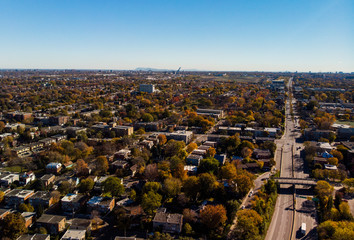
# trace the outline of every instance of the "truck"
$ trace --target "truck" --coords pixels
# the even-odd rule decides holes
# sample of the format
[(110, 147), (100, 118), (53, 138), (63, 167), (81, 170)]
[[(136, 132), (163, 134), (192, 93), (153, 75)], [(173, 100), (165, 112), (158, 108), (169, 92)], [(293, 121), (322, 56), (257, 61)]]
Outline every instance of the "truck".
[(306, 223), (302, 223), (301, 228), (301, 234), (305, 235), (306, 233)]

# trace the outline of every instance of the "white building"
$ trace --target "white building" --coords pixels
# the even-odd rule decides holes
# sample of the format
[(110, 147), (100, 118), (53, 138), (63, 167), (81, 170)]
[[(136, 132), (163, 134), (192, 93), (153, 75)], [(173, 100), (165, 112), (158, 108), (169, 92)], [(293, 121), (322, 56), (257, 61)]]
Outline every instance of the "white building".
[(140, 92), (153, 93), (157, 90), (155, 90), (155, 85), (151, 84), (140, 84), (139, 89)]

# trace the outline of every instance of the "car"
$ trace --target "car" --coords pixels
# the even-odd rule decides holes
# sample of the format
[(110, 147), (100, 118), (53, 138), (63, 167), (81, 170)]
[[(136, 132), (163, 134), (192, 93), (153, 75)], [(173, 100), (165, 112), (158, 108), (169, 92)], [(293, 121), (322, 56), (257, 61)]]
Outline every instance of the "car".
[(248, 196), (251, 197), (253, 193), (253, 191), (251, 190)]
[(241, 207), (242, 210), (246, 208), (245, 207), (243, 204)]

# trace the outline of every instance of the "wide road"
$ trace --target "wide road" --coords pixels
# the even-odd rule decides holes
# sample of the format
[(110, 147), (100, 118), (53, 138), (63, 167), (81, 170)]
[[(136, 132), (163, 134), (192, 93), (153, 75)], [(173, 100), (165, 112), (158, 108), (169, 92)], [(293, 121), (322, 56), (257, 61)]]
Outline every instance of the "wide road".
[[(266, 236), (266, 240), (286, 240), (290, 239), (293, 215), (293, 192), (290, 185), (283, 185), (279, 193), (274, 212), (272, 220)], [(276, 140), (277, 148), (276, 156), (275, 157), (277, 169), (281, 170), (280, 175), (282, 177), (293, 177), (293, 171), (292, 156), (293, 146), (295, 142), (294, 133), (293, 135), (294, 125), (290, 113), (290, 104), (288, 99), (286, 103), (285, 110), (285, 125), (284, 134), (280, 140)], [(290, 79), (288, 83), (288, 88), (291, 87), (292, 79)]]
[[(295, 192), (297, 196), (296, 199), (295, 212), (293, 197), (294, 191), (291, 185), (282, 185), (280, 189), (272, 220), (265, 240), (269, 240), (306, 239), (311, 239), (315, 235), (313, 230), (316, 225), (316, 217), (313, 203), (305, 198), (307, 197), (313, 197), (309, 193), (308, 187), (297, 186)], [(282, 138), (276, 141), (277, 147), (276, 163), (281, 172), (280, 177), (308, 178), (309, 175), (304, 166), (304, 161), (300, 157), (300, 152), (303, 147), (301, 143), (297, 143), (296, 139), (300, 138), (301, 134), (299, 128), (298, 121), (298, 117), (294, 108), (293, 107), (294, 119), (292, 119), (290, 112), (290, 99), (289, 97), (285, 107), (286, 111), (285, 130)], [(307, 236), (302, 236), (299, 230), (303, 221), (307, 226)], [(292, 85), (292, 79), (290, 79), (288, 83), (288, 88), (291, 89)], [(292, 101), (293, 106), (297, 105), (294, 99)]]

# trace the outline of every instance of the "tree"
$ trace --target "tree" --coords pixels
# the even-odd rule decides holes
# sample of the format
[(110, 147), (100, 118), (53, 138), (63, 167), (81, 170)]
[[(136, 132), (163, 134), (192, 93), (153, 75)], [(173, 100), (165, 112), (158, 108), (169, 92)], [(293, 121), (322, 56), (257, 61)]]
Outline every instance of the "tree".
[(183, 210), (183, 220), (188, 223), (192, 223), (192, 224), (196, 222), (197, 222), (198, 218), (198, 214), (195, 211), (188, 208), (187, 208)]
[(347, 191), (351, 193), (354, 189), (354, 178), (349, 178), (351, 179), (346, 179), (342, 182), (344, 186), (345, 186)]
[(198, 148), (198, 145), (196, 143), (192, 142), (190, 143), (189, 143), (186, 149), (187, 152), (190, 153), (194, 150)]
[(166, 157), (171, 157), (176, 156), (180, 158), (180, 159), (184, 159), (187, 155), (186, 151), (184, 150), (185, 146), (185, 143), (182, 141), (176, 141), (172, 139), (168, 141), (164, 148), (164, 152)]
[(340, 215), (342, 220), (349, 220), (347, 221), (353, 220), (353, 217), (351, 213), (350, 208), (347, 202), (342, 202), (341, 204), (340, 202), (339, 209)]
[(198, 173), (205, 173), (207, 172), (215, 174), (217, 173), (218, 169), (220, 163), (214, 158), (205, 158), (207, 159), (202, 159), (198, 168)]
[(234, 164), (226, 163), (225, 165), (221, 167), (221, 171), (220, 171), (222, 179), (232, 180), (236, 178), (237, 174), (236, 172), (236, 168)]
[(338, 165), (338, 159), (334, 157), (330, 158), (327, 159), (327, 160), (330, 165)]
[(0, 191), (0, 203), (3, 201), (4, 197), (5, 193), (4, 195), (4, 192)]
[(184, 193), (185, 193), (187, 197), (191, 198), (192, 200), (196, 200), (197, 197), (200, 190), (199, 185), (199, 181), (198, 177), (194, 176), (190, 176), (192, 177), (189, 177), (184, 181), (183, 186)]
[(332, 195), (333, 189), (333, 188), (328, 182), (324, 181), (318, 181), (316, 186), (315, 189), (317, 196), (321, 199), (323, 199), (327, 198)]
[(201, 211), (200, 215), (201, 221), (204, 225), (210, 229), (216, 229), (216, 228), (224, 226), (225, 223), (227, 219), (226, 210), (223, 205), (218, 205), (214, 206), (212, 205), (208, 205)]
[(154, 235), (149, 237), (149, 240), (174, 240), (174, 238), (169, 235), (171, 234), (165, 233), (155, 232)]
[(19, 206), (19, 210), (22, 212), (33, 212), (34, 210), (33, 206), (29, 204), (21, 203)]
[(86, 162), (82, 159), (78, 159), (76, 163), (76, 171), (78, 175), (83, 175), (87, 172), (88, 166)]
[(60, 193), (61, 193), (65, 195), (69, 193), (70, 191), (71, 193), (72, 187), (71, 183), (67, 182), (69, 181), (64, 181), (62, 182), (61, 183), (58, 189)]
[(144, 113), (141, 118), (143, 122), (150, 122), (154, 121), (154, 117), (150, 114), (148, 113)]
[(336, 158), (340, 161), (344, 160), (343, 159), (343, 155), (340, 151), (334, 149), (329, 153), (332, 155), (334, 155), (332, 156)]
[(167, 141), (167, 139), (165, 135), (164, 134), (160, 134), (158, 135), (159, 145), (164, 145)]
[(27, 232), (27, 229), (25, 225), (25, 221), (23, 217), (22, 217), (20, 213), (11, 213), (7, 215), (6, 215), (2, 221), (2, 230), (0, 234), (4, 237), (6, 237), (12, 239), (16, 239), (21, 235)]
[(108, 177), (103, 183), (103, 190), (104, 192), (109, 194), (115, 197), (117, 197), (122, 194), (123, 194), (125, 190), (123, 184), (122, 184), (120, 179), (116, 177)]
[(256, 211), (252, 210), (245, 209), (237, 212), (237, 225), (233, 233), (232, 234), (233, 239), (241, 240), (249, 240), (256, 239), (259, 235), (259, 230), (263, 221), (263, 219)]
[(158, 169), (158, 168), (157, 164), (150, 164), (148, 165), (147, 165), (145, 169), (144, 174), (148, 181), (152, 181), (157, 180), (159, 174)]
[(155, 214), (156, 209), (161, 206), (161, 204), (162, 196), (159, 194), (152, 191), (147, 192), (149, 193), (144, 193), (142, 197), (142, 201), (141, 205), (143, 209), (145, 212), (146, 213), (151, 216), (154, 212)]
[(98, 157), (97, 158), (95, 163), (96, 165), (96, 173), (99, 174), (105, 174), (107, 171), (109, 167), (107, 159), (105, 156), (100, 156)]
[(158, 182), (148, 182), (144, 185), (143, 190), (143, 192), (145, 193), (149, 193), (147, 192), (152, 191), (156, 193), (160, 191), (162, 188), (161, 184)]
[(176, 196), (180, 193), (181, 187), (182, 185), (180, 180), (175, 178), (169, 178), (164, 181), (163, 188), (164, 193), (169, 197), (172, 198)]
[(39, 204), (36, 210), (36, 215), (37, 219), (41, 217), (44, 211), (44, 209), (42, 205), (43, 204)]
[(211, 147), (207, 150), (206, 156), (209, 157), (213, 158), (216, 153), (216, 152), (215, 148)]
[[(203, 199), (209, 198), (216, 188), (218, 183), (216, 180), (216, 178), (213, 174), (207, 173), (203, 173), (199, 175), (199, 184), (200, 194)], [(195, 190), (196, 192), (196, 189)]]
[(253, 186), (253, 181), (246, 175), (238, 175), (235, 180), (237, 184), (237, 190), (242, 196), (246, 195)]
[(5, 123), (2, 121), (0, 121), (0, 134), (2, 132), (5, 127)]
[(93, 189), (94, 183), (94, 182), (91, 178), (87, 178), (82, 180), (81, 181), (79, 185), (79, 188), (80, 192), (85, 193), (89, 192)]

